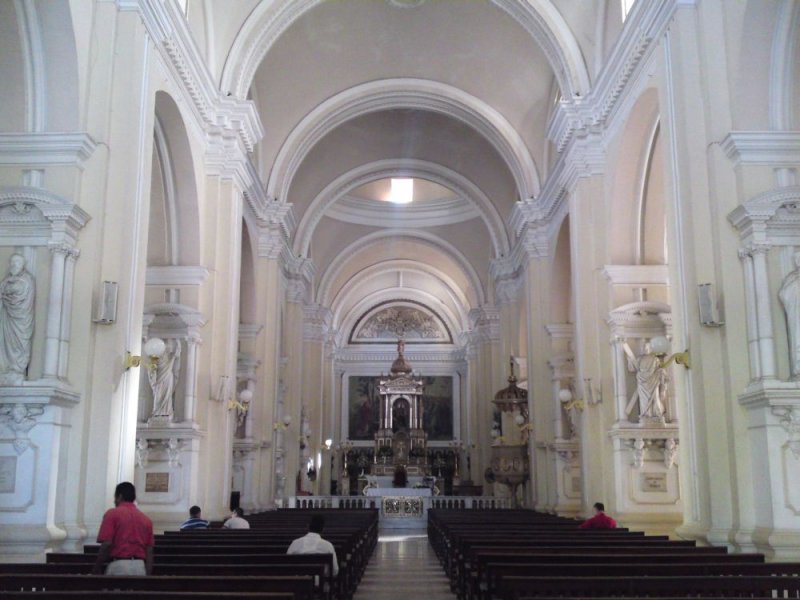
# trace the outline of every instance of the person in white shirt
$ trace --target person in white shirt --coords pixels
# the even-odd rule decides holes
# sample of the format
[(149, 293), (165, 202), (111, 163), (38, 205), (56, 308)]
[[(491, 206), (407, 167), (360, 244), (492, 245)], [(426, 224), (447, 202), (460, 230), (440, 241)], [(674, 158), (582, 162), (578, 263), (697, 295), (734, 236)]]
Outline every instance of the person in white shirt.
[(249, 529), (250, 525), (248, 521), (243, 518), (244, 512), (241, 508), (237, 507), (233, 512), (230, 518), (223, 523), (223, 528), (230, 529)]
[(324, 529), (325, 521), (323, 515), (313, 515), (309, 527), (309, 532), (304, 536), (294, 540), (287, 551), (287, 554), (332, 554), (332, 573), (334, 577), (338, 574), (338, 565), (337, 558), (334, 546), (326, 540), (322, 539), (321, 534)]

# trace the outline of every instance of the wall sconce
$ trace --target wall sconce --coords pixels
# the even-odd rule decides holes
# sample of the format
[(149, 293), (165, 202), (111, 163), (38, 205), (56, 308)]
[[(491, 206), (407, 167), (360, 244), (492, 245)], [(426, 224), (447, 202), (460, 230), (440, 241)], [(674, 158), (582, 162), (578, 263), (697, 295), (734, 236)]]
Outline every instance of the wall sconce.
[(244, 389), (239, 392), (238, 400), (230, 400), (228, 404), (228, 410), (232, 410), (237, 409), (243, 413), (247, 413), (254, 395), (252, 391), (248, 389)]
[(569, 411), (573, 409), (573, 408), (579, 411), (583, 411), (585, 407), (584, 400), (576, 398), (571, 389), (567, 388), (564, 388), (558, 391), (558, 398), (564, 409), (564, 410)]
[(675, 353), (667, 357), (671, 349), (669, 340), (663, 336), (658, 336), (650, 339), (650, 353), (658, 357), (661, 368), (665, 368), (674, 362), (683, 366), (687, 369), (691, 369), (691, 364), (690, 355), (688, 349), (683, 352)]
[(274, 430), (286, 430), (291, 425), (292, 419), (290, 415), (285, 415), (281, 422), (276, 422), (274, 426)]
[[(148, 369), (155, 369), (159, 360), (164, 354), (166, 350), (166, 344), (161, 338), (154, 337), (147, 340), (144, 345), (143, 352), (144, 356), (147, 360), (146, 365)], [(129, 351), (126, 351), (124, 361), (124, 367), (126, 371), (133, 367), (137, 367), (141, 365), (143, 356), (132, 355)]]

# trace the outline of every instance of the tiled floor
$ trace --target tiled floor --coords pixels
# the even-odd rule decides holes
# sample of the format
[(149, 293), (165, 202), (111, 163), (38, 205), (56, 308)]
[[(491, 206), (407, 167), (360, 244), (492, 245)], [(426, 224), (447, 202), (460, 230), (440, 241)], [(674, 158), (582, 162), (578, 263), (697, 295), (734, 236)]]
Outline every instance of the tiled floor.
[(409, 531), (395, 534), (387, 533), (380, 536), (378, 545), (354, 597), (355, 600), (408, 600), (420, 598), (427, 600), (450, 600), (456, 596), (450, 592), (449, 584), (442, 568), (428, 542), (426, 532)]

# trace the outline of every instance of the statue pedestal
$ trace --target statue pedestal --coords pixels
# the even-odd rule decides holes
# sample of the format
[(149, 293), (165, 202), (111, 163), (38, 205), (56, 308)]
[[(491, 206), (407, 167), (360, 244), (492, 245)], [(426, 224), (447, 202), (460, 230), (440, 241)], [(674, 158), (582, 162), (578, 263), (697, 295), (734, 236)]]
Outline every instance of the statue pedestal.
[(65, 522), (64, 508), (67, 503), (64, 496), (69, 468), (63, 468), (69, 443), (72, 407), (78, 403), (80, 396), (60, 381), (27, 381), (18, 386), (0, 388), (0, 560), (18, 560), (23, 556), (27, 561), (41, 559), (47, 550), (61, 550), (63, 542), (71, 536), (78, 545), (86, 534), (82, 524)]
[(157, 525), (161, 524), (172, 527), (186, 519), (188, 507), (198, 498), (199, 464), (198, 455), (201, 441), (205, 436), (205, 432), (201, 431), (195, 423), (175, 423), (159, 425), (151, 425), (140, 423), (137, 429), (137, 461), (134, 481), (137, 491), (137, 502), (140, 507)]
[(652, 523), (663, 524), (665, 531), (671, 531), (682, 520), (683, 512), (679, 476), (678, 453), (679, 433), (677, 424), (671, 423), (661, 426), (629, 424), (618, 423), (608, 434), (613, 440), (616, 490), (616, 503), (612, 510), (614, 515), (624, 526), (635, 527), (640, 523), (646, 525), (649, 532), (656, 533)]

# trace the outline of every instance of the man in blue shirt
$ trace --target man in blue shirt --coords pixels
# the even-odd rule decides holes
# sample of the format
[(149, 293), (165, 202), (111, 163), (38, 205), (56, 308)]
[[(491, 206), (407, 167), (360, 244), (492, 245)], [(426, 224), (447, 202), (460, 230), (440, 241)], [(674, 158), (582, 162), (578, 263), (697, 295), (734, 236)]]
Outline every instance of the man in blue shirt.
[(182, 530), (205, 529), (209, 528), (209, 522), (201, 518), (201, 508), (195, 505), (190, 508), (190, 518), (183, 523), (180, 528)]

